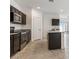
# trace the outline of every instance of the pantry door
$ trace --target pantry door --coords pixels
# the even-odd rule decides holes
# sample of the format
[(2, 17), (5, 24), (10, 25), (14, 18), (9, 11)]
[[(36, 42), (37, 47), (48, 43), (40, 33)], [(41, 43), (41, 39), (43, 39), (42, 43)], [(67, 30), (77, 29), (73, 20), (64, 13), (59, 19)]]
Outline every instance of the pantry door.
[[(32, 33), (33, 40), (39, 40), (40, 39), (41, 41), (42, 37), (42, 14), (39, 12), (34, 12), (32, 19), (32, 30), (33, 28)], [(34, 14), (35, 14), (35, 15), (34, 16)]]

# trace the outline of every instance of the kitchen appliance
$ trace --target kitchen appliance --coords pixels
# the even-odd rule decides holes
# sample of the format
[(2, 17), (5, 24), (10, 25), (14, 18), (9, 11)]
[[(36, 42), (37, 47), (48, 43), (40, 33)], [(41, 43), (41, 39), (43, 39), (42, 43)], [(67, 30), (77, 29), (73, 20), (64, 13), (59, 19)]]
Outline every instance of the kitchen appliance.
[(20, 14), (19, 16), (19, 14), (14, 12), (10, 12), (10, 18), (11, 22), (18, 23), (22, 23), (22, 18)]

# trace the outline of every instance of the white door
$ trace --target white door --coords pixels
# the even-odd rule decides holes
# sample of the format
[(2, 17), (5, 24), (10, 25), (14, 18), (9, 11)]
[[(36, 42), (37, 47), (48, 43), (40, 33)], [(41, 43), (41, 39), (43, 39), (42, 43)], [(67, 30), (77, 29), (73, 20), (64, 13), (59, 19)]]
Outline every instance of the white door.
[(37, 12), (34, 11), (32, 18), (32, 40), (35, 40), (42, 39), (42, 14), (41, 13), (36, 11)]

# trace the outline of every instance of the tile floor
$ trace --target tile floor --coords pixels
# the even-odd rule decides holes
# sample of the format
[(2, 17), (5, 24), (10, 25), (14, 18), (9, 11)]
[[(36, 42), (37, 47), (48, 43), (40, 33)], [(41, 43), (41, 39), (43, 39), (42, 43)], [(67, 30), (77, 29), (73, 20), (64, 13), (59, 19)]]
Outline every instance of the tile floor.
[(38, 40), (38, 41), (31, 42), (23, 49), (19, 52), (15, 54), (15, 55), (10, 58), (13, 59), (65, 59), (65, 54), (64, 50), (59, 49), (57, 50), (50, 50), (52, 51), (48, 50), (48, 46), (47, 41), (42, 40)]

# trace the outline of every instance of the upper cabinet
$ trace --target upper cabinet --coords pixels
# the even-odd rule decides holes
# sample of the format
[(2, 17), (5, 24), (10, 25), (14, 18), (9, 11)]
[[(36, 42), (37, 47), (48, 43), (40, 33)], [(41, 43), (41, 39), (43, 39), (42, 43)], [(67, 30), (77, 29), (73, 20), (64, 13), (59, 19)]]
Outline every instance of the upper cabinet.
[(58, 19), (52, 19), (52, 26), (59, 26), (60, 20)]
[(14, 7), (12, 6), (10, 6), (10, 22), (18, 24), (26, 24), (26, 14), (25, 14)]
[(22, 24), (26, 24), (26, 15), (22, 13)]

